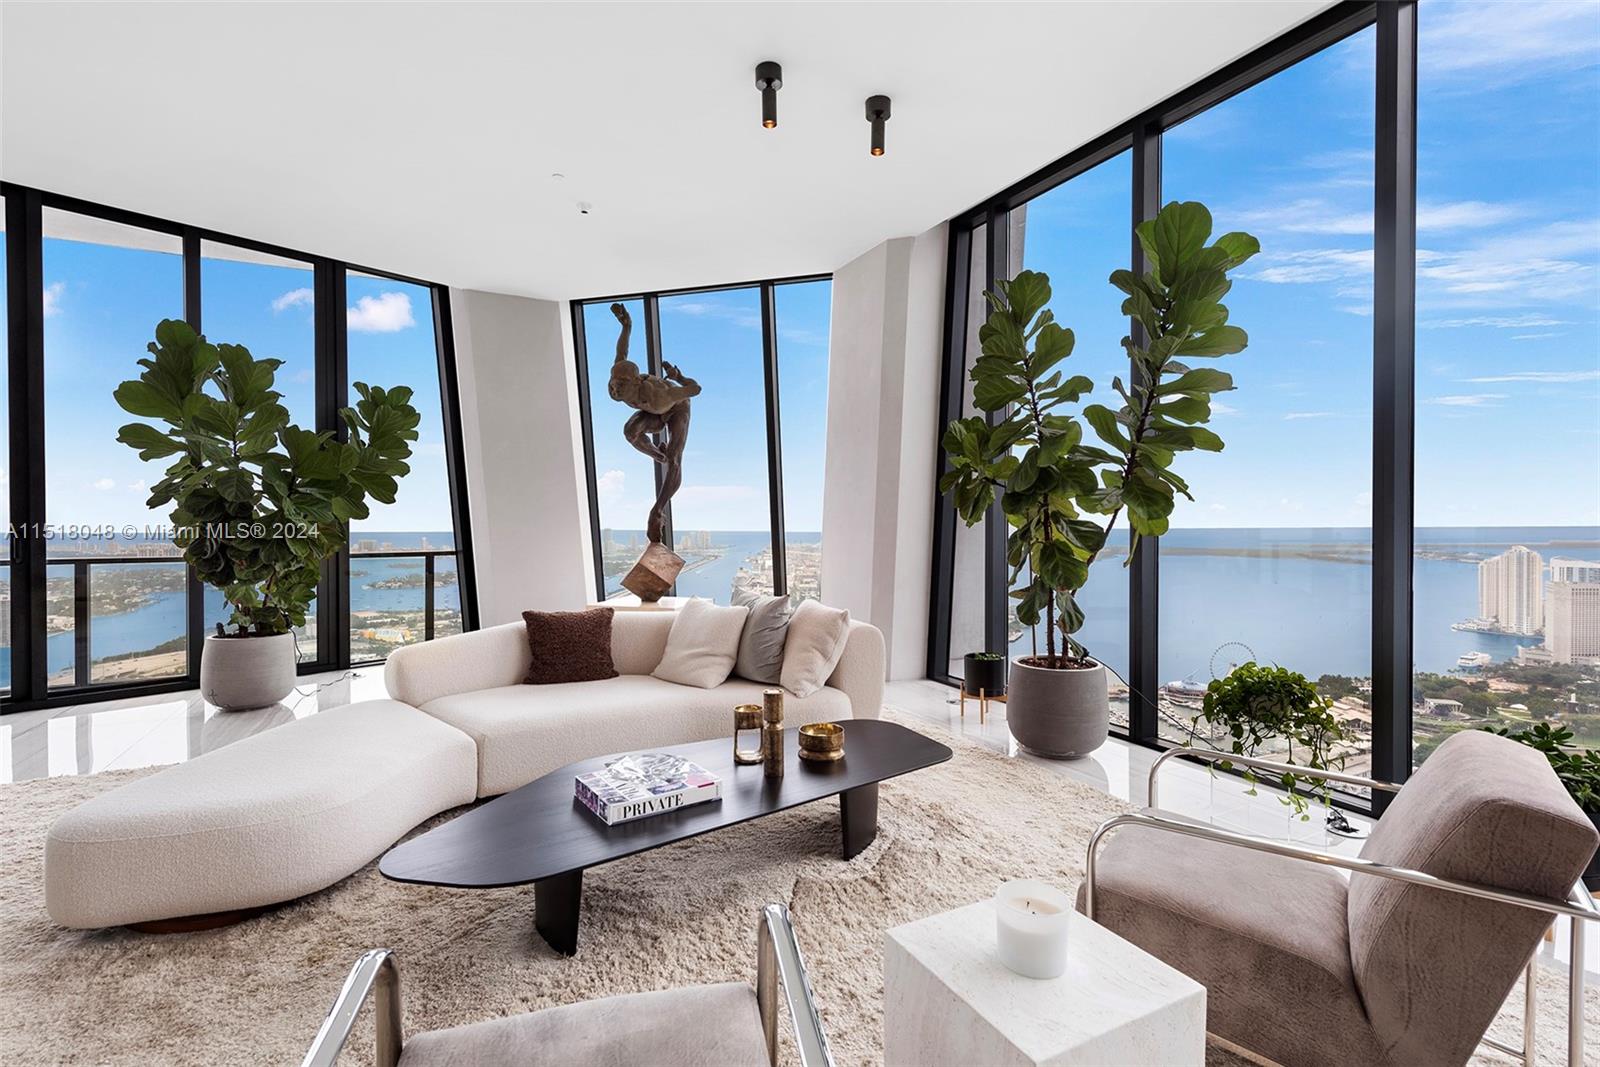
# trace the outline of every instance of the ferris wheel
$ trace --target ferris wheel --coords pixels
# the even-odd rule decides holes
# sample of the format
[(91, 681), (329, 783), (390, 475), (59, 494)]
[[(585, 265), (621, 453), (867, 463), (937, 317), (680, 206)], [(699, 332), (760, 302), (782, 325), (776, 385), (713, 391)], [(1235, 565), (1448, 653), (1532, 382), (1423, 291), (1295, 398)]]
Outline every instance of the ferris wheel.
[[(1209, 663), (1209, 671), (1213, 680), (1222, 677), (1240, 663), (1256, 660), (1255, 652), (1245, 643), (1238, 641), (1230, 641), (1222, 644), (1213, 651)], [(1227, 664), (1227, 670), (1222, 674), (1217, 673), (1219, 661)], [(1240, 650), (1244, 653), (1242, 658), (1237, 655)]]

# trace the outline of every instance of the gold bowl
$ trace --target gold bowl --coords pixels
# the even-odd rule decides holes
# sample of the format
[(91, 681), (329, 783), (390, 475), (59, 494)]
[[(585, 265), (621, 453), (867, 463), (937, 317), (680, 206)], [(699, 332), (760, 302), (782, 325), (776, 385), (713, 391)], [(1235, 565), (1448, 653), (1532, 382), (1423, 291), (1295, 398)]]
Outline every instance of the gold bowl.
[(799, 754), (802, 759), (824, 762), (838, 760), (844, 756), (844, 728), (836, 723), (825, 722), (808, 724), (800, 727), (798, 731)]

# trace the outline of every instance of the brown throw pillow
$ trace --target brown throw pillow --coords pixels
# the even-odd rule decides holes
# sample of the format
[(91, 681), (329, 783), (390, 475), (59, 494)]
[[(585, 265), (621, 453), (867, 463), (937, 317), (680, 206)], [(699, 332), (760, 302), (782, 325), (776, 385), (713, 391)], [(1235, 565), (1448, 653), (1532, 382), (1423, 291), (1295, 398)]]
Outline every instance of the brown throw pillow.
[(546, 612), (524, 611), (522, 615), (526, 627), (531, 655), (530, 665), (524, 683), (533, 685), (600, 680), (618, 677), (611, 651), (612, 607), (596, 607), (584, 611), (570, 612)]

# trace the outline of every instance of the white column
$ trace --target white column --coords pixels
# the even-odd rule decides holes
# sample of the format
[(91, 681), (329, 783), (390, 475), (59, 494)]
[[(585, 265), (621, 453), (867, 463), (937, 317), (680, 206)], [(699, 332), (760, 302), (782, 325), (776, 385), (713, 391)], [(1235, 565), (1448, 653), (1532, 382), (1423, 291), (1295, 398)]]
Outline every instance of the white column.
[(573, 349), (567, 303), (452, 289), (451, 302), (461, 399), (461, 418), (481, 626), (518, 620), (522, 610), (576, 610), (593, 598), (592, 555)]
[(822, 592), (823, 600), (881, 628), (886, 637), (890, 678), (922, 677), (925, 673), (941, 340), (947, 230), (942, 226), (918, 236), (893, 239), (878, 245), (834, 272), (823, 520)]

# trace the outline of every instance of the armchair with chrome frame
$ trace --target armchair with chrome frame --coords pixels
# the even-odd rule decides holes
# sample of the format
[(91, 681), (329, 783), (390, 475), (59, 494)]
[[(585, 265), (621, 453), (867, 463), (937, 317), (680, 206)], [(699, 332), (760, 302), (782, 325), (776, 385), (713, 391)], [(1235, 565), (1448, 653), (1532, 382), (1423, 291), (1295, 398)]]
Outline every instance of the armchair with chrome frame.
[(495, 1063), (671, 1067), (712, 1063), (775, 1067), (778, 1053), (778, 992), (786, 999), (802, 1067), (833, 1067), (832, 1053), (815, 1004), (809, 978), (786, 908), (778, 903), (764, 906), (757, 929), (757, 977), (755, 990), (742, 981), (611, 997), (402, 1037), (399, 972), (388, 949), (371, 950), (358, 959), (302, 1062), (302, 1067), (333, 1067), (367, 996), (376, 988), (376, 1062), (379, 1067), (427, 1067)]
[[(1565, 791), (1540, 753), (1484, 731), (1465, 731), (1445, 741), (1403, 787), (1358, 776), (1194, 749), (1170, 749), (1149, 770), (1149, 810), (1115, 817), (1100, 826), (1090, 840), (1077, 906), (1083, 913), (1207, 986), (1208, 1032), (1248, 1053), (1290, 1066), (1465, 1064), (1480, 1043), (1534, 1064), (1536, 1004), (1535, 954), (1543, 934), (1558, 915), (1571, 918), (1568, 1063), (1583, 1064), (1584, 925), (1600, 912), (1578, 879), (1598, 843), (1594, 827)], [(1222, 829), (1158, 810), (1158, 771), (1176, 757), (1325, 779), (1396, 794), (1357, 858)], [(1527, 974), (1523, 1047), (1517, 1050), (1484, 1035), (1523, 971)]]

